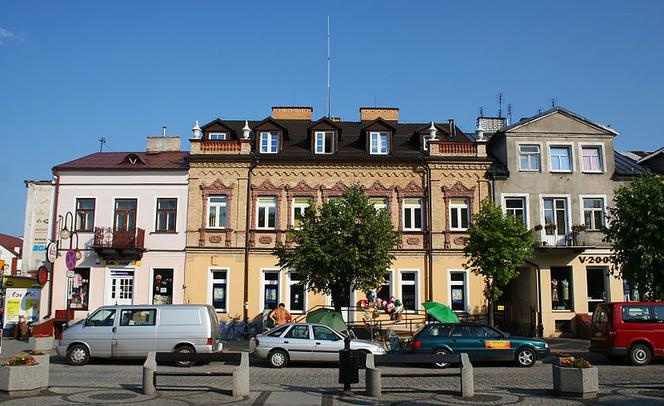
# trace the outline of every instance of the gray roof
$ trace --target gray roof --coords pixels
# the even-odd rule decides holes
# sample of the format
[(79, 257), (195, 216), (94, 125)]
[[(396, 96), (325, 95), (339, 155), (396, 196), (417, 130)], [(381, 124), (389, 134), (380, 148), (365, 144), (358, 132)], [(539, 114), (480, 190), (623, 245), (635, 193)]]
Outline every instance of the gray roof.
[(614, 157), (615, 155), (615, 175), (618, 177), (629, 177), (641, 175), (650, 171), (648, 169), (640, 165), (634, 160), (629, 157), (629, 153), (623, 152), (625, 151), (615, 150)]

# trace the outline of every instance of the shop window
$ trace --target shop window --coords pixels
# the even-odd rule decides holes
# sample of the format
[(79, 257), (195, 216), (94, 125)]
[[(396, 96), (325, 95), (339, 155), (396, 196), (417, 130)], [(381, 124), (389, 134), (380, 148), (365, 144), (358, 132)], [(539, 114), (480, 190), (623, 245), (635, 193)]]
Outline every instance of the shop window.
[(572, 269), (571, 267), (551, 267), (551, 288), (552, 310), (564, 310), (569, 311), (573, 310), (573, 292)]
[(227, 293), (228, 287), (227, 274), (228, 270), (211, 270), (212, 275), (211, 284), (211, 303), (217, 312), (227, 312)]
[(90, 286), (90, 268), (75, 268), (73, 271), (75, 275), (71, 278), (67, 278), (69, 287), (68, 290), (69, 308), (75, 310), (88, 310)]
[(289, 310), (292, 312), (304, 312), (306, 308), (305, 286), (301, 283), (302, 279), (300, 273), (296, 272), (287, 272), (288, 279), (289, 297)]
[(270, 310), (274, 309), (278, 306), (279, 302), (279, 271), (273, 272), (265, 272), (263, 282), (263, 310)]
[(173, 269), (154, 269), (153, 274), (153, 287), (152, 304), (158, 305), (169, 304), (173, 304)]
[(449, 293), (451, 309), (458, 312), (464, 312), (468, 311), (468, 302), (466, 272), (462, 271), (451, 271), (449, 277)]

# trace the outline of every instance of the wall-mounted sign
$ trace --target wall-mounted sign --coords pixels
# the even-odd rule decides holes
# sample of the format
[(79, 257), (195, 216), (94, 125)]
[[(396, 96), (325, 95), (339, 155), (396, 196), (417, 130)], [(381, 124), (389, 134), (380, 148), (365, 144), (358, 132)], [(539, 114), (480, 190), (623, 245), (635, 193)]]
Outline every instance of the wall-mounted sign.
[(76, 266), (77, 259), (76, 256), (76, 251), (72, 249), (68, 250), (65, 256), (65, 261), (66, 265), (69, 270), (73, 270)]
[(11, 288), (7, 288), (5, 293), (4, 314), (4, 326), (8, 323), (16, 323), (19, 321), (19, 317), (22, 316), (29, 320), (36, 321), (39, 317), (39, 308), (41, 289)]
[(57, 250), (57, 246), (55, 242), (50, 242), (47, 247), (46, 252), (47, 257), (47, 261), (52, 264), (56, 261), (58, 252)]
[(579, 255), (579, 260), (582, 264), (586, 263), (591, 264), (607, 264), (612, 263), (615, 261), (615, 257), (611, 255), (603, 256), (599, 256), (581, 255), (580, 257)]
[(48, 269), (44, 266), (40, 266), (37, 271), (37, 279), (40, 285), (42, 285), (42, 286), (46, 284), (48, 280)]

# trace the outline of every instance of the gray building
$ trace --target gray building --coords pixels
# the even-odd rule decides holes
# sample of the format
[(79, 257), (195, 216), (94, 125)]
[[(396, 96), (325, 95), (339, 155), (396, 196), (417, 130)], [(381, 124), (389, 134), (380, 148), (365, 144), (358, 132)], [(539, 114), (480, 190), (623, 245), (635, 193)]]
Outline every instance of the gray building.
[(493, 134), (481, 134), (488, 119), (478, 120), (480, 136), (489, 137), (488, 148), (495, 162), (489, 174), (494, 200), (504, 211), (521, 219), (526, 227), (532, 230), (538, 243), (535, 252), (535, 259), (507, 289), (505, 295), (507, 309), (536, 309), (536, 323), (547, 337), (566, 333), (583, 334), (595, 305), (604, 301), (625, 299), (623, 282), (609, 273), (613, 258), (609, 245), (603, 241), (601, 229), (605, 224), (607, 207), (611, 204), (615, 188), (646, 170), (637, 164), (627, 162), (614, 151), (613, 141), (619, 132), (562, 108), (554, 108), (502, 128)]

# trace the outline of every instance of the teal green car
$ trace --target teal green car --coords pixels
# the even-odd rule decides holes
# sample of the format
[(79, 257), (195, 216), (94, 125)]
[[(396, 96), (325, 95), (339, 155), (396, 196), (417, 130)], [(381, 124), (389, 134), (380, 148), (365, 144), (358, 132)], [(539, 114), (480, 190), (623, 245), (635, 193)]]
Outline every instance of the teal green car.
[[(459, 323), (448, 324), (444, 323), (432, 323), (420, 328), (414, 335), (410, 343), (410, 351), (416, 353), (444, 354), (457, 353), (467, 353), (471, 361), (512, 361), (521, 367), (531, 367), (539, 360), (548, 357), (550, 350), (547, 343), (542, 340), (524, 337), (514, 337), (490, 326), (481, 324)], [(448, 364), (433, 364), (438, 367), (444, 368)]]

